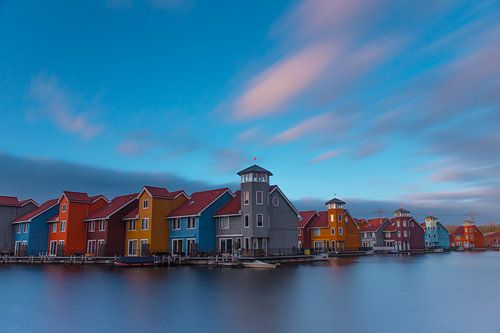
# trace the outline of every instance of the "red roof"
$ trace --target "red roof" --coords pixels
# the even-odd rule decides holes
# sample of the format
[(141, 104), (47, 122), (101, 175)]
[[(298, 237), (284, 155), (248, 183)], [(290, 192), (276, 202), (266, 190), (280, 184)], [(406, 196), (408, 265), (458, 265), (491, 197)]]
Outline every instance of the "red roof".
[(393, 232), (397, 230), (397, 226), (396, 222), (394, 222), (391, 218), (391, 222), (388, 224), (386, 226), (383, 230), (384, 231), (388, 231)]
[(39, 206), (37, 202), (32, 199), (25, 199), (27, 200), (23, 200), (19, 202), (19, 206), (23, 206), (29, 203), (30, 202), (34, 203), (37, 207)]
[(360, 231), (365, 232), (374, 232), (378, 230), (383, 224), (387, 219), (388, 218), (373, 218), (375, 219), (360, 220)]
[(329, 226), (328, 223), (328, 215), (327, 211), (320, 211), (316, 213), (318, 213), (318, 217), (313, 220), (309, 226), (311, 228), (326, 228)]
[(58, 199), (53, 199), (45, 202), (40, 206), (32, 211), (16, 219), (13, 223), (26, 222), (31, 221), (31, 219), (41, 214), (55, 206), (58, 202)]
[(102, 197), (103, 198), (107, 201), (108, 201), (105, 196), (101, 195), (97, 195), (90, 197), (87, 193), (81, 192), (63, 191), (63, 195), (67, 198), (69, 202), (78, 203), (91, 203)]
[(123, 219), (125, 220), (129, 220), (138, 219), (139, 214), (138, 211), (139, 211), (137, 206), (136, 208), (129, 213), (124, 216)]
[(191, 195), (190, 199), (180, 206), (173, 211), (168, 217), (177, 217), (198, 215), (215, 201), (221, 196), (229, 190), (228, 188), (220, 188), (222, 189), (208, 190), (210, 191), (195, 192)]
[(98, 210), (86, 218), (85, 220), (107, 219), (108, 218), (126, 205), (133, 201), (137, 199), (138, 193), (133, 193), (135, 194), (130, 194), (116, 197), (108, 204), (102, 208)]
[(56, 214), (50, 218), (49, 218), (47, 222), (54, 222), (58, 221), (59, 215), (58, 213)]
[(0, 205), (5, 206), (13, 206), (17, 207), (19, 205), (19, 201), (17, 197), (4, 196), (0, 196)]
[(239, 215), (241, 210), (241, 191), (239, 190), (234, 193), (234, 197), (231, 199), (214, 214), (214, 216), (231, 215)]
[(299, 212), (302, 218), (303, 219), (298, 222), (298, 227), (301, 228), (303, 228), (316, 216), (317, 212), (315, 211), (302, 211), (300, 212)]
[(145, 186), (143, 190), (147, 190), (153, 198), (158, 198), (173, 199), (180, 195), (181, 194), (185, 193), (185, 192), (181, 190), (172, 192), (170, 192), (165, 188), (156, 187), (150, 186)]

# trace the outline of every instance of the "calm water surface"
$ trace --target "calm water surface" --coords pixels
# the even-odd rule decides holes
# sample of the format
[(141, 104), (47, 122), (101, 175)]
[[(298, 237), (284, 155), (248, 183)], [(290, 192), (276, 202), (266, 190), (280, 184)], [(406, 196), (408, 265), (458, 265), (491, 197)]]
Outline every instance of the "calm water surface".
[(45, 266), (0, 266), (0, 332), (254, 332), (493, 332), (500, 333), (500, 252), (438, 254), (407, 257), (385, 256), (334, 259), (324, 264), (285, 266), (275, 270), (216, 269), (193, 267), (159, 268), (136, 268)]

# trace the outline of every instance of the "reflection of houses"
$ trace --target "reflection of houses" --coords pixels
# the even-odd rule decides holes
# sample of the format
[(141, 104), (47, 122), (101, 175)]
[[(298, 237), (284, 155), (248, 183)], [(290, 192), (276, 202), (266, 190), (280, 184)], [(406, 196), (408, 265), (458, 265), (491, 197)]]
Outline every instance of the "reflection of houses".
[(449, 249), (450, 241), (450, 236), (448, 232), (444, 226), (440, 223), (436, 217), (432, 216), (425, 217), (425, 221), (422, 225), (425, 230), (425, 244), (426, 248), (436, 248)]
[(312, 222), (319, 216), (317, 211), (300, 211), (301, 219), (298, 223), (297, 229), (298, 241), (298, 248), (302, 250), (303, 249), (311, 249), (311, 243), (310, 226)]
[(193, 255), (198, 252), (206, 253), (215, 251), (215, 232), (216, 228), (226, 228), (228, 218), (222, 217), (215, 219), (213, 216), (219, 208), (233, 198), (233, 195), (228, 188), (219, 189), (193, 193), (187, 201), (169, 214), (168, 219), (168, 223), (170, 230), (170, 248), (172, 253), (183, 253), (189, 255)]
[(468, 220), (463, 222), (463, 225), (458, 227), (450, 236), (450, 247), (461, 247), (465, 249), (478, 248), (484, 248), (484, 237), (481, 231), (477, 227), (473, 221)]
[(394, 211), (394, 216), (387, 225), (383, 228), (384, 240), (384, 247), (392, 248), (393, 250), (400, 251), (421, 250), (425, 249), (424, 234), (424, 228), (410, 216), (410, 212), (402, 208), (400, 208)]
[(500, 231), (496, 231), (498, 232), (493, 232), (485, 233), (484, 236), (485, 243), (485, 247), (490, 248), (500, 248)]
[(84, 220), (87, 216), (107, 205), (109, 202), (104, 196), (100, 195), (89, 197), (87, 193), (64, 191), (58, 201), (59, 207), (58, 216), (48, 221), (49, 226), (48, 251), (50, 256), (67, 256), (75, 254), (83, 254), (86, 250), (86, 227)]
[(18, 218), (13, 222), (14, 230), (14, 254), (17, 256), (41, 255), (47, 253), (48, 233), (47, 221), (58, 212), (58, 206), (57, 199), (53, 199), (47, 201), (34, 210)]
[(85, 218), (87, 237), (86, 253), (90, 255), (109, 256), (122, 255), (125, 242), (125, 226), (123, 222), (123, 217), (137, 207), (137, 193), (116, 197), (107, 205)]
[(371, 219), (363, 220), (358, 220), (358, 224), (360, 225), (361, 245), (362, 249), (373, 249), (379, 247), (384, 247), (384, 235), (383, 230), (391, 221), (387, 218), (375, 218)]
[(21, 216), (37, 208), (38, 206), (36, 202), (31, 199), (19, 201), (17, 197), (4, 196), (0, 196), (0, 253), (11, 253), (13, 250), (12, 222)]
[(164, 188), (145, 186), (138, 197), (139, 203), (137, 220), (127, 220), (128, 225), (126, 230), (125, 245), (125, 254), (129, 256), (145, 256), (156, 253), (167, 253), (169, 250), (169, 229), (166, 220), (167, 216), (175, 209), (188, 200), (188, 196), (182, 191), (171, 192)]
[(246, 253), (255, 252), (279, 253), (290, 252), (297, 247), (297, 223), (300, 218), (299, 213), (277, 185), (269, 186), (269, 179), (273, 174), (258, 165), (254, 165), (237, 173), (241, 178), (241, 190), (235, 193), (235, 197), (230, 200), (213, 215), (220, 223), (216, 230), (216, 247), (219, 252), (229, 252), (240, 249), (247, 250)]

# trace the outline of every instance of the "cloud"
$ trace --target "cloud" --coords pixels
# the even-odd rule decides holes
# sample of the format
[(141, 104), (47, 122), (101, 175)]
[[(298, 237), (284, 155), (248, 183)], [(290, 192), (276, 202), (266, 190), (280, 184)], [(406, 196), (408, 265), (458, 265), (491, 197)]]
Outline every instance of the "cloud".
[(242, 132), (238, 135), (236, 140), (239, 142), (247, 142), (262, 138), (263, 133), (262, 132), (260, 127), (252, 127)]
[(76, 99), (67, 89), (60, 85), (58, 77), (41, 74), (33, 79), (30, 86), (29, 95), (34, 105), (29, 111), (29, 116), (36, 118), (46, 118), (53, 122), (61, 131), (77, 135), (84, 139), (91, 139), (99, 135), (105, 127), (91, 118), (90, 115), (101, 108), (100, 106), (82, 102), (78, 103)]
[(320, 154), (313, 158), (311, 162), (313, 163), (317, 163), (332, 159), (333, 158), (339, 155), (342, 151), (341, 149), (334, 149), (336, 150), (332, 150), (324, 152)]
[(334, 120), (334, 115), (331, 111), (327, 113), (321, 114), (307, 119), (303, 121), (297, 125), (282, 132), (271, 138), (270, 143), (287, 143), (296, 140), (305, 136), (312, 133), (323, 132), (329, 129), (333, 126)]
[(246, 158), (240, 151), (230, 148), (219, 148), (221, 149), (216, 149), (211, 152), (212, 161), (215, 170), (222, 173), (235, 172), (239, 171), (249, 160), (249, 158)]
[(283, 111), (282, 107), (309, 88), (324, 72), (333, 59), (337, 52), (333, 47), (327, 44), (321, 43), (301, 50), (279, 61), (263, 72), (256, 75), (251, 81), (241, 95), (235, 102), (236, 111), (235, 117), (239, 119), (257, 118)]

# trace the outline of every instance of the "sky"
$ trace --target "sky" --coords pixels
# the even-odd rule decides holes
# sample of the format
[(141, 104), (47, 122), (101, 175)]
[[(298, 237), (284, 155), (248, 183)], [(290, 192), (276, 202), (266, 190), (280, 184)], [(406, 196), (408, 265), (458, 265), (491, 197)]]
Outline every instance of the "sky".
[(384, 0), (226, 1), (162, 0), (28, 1), (0, 0), (0, 194), (45, 200), (67, 189), (112, 195), (136, 192), (145, 184), (192, 191), (224, 186), (237, 187), (239, 170), (256, 162), (274, 173), (273, 180), (300, 209), (323, 209), (325, 201), (335, 196), (342, 198), (355, 216), (388, 215), (399, 206), (410, 209), (418, 219), (432, 213), (444, 222), (457, 223), (473, 212), (478, 223), (500, 222), (500, 4), (496, 1), (388, 1)]

